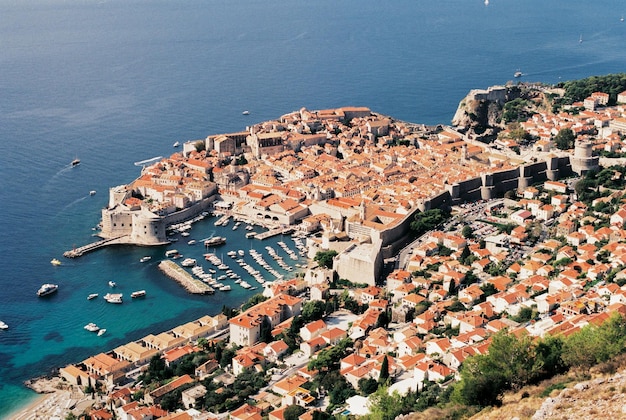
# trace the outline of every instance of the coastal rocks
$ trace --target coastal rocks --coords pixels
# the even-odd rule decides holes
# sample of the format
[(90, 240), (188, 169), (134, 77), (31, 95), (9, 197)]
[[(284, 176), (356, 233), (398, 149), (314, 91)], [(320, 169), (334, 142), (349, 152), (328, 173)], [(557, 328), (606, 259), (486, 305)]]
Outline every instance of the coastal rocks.
[(167, 276), (171, 278), (183, 286), (190, 294), (210, 294), (214, 293), (214, 289), (207, 285), (196, 279), (175, 263), (174, 261), (164, 260), (159, 263), (158, 268)]
[(53, 393), (68, 388), (68, 384), (63, 381), (60, 377), (56, 377), (41, 377), (28, 380), (24, 384), (31, 389), (40, 394), (44, 394)]

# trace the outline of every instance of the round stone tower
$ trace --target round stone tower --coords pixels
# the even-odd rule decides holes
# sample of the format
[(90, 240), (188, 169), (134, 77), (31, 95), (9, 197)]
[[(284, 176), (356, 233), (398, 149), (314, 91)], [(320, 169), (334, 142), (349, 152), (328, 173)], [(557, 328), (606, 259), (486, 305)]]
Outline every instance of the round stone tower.
[(576, 141), (575, 146), (574, 155), (570, 158), (572, 170), (579, 175), (583, 175), (588, 172), (599, 168), (599, 156), (593, 156), (593, 144), (588, 141)]

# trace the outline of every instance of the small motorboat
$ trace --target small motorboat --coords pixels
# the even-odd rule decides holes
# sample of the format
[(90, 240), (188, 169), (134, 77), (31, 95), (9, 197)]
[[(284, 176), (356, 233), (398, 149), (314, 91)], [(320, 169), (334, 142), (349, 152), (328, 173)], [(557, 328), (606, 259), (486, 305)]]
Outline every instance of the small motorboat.
[(173, 144), (173, 148), (174, 146), (175, 148), (180, 146), (180, 145), (179, 141), (177, 141)]
[(87, 298), (89, 300), (95, 299), (100, 294), (96, 293), (92, 293), (94, 294), (89, 294)]
[(109, 280), (108, 285), (113, 288), (116, 287), (116, 282), (112, 281), (110, 281)]
[(92, 190), (89, 192), (90, 196), (94, 196), (96, 194), (96, 190)]
[(140, 261), (142, 263), (146, 262), (151, 260), (151, 256), (145, 256), (141, 258)]
[(84, 329), (91, 332), (96, 332), (101, 329), (94, 323), (88, 323), (88, 324), (84, 326)]
[(7, 324), (2, 321), (0, 321), (0, 328), (1, 330), (5, 330), (9, 328)]
[(131, 293), (131, 298), (135, 298), (144, 297), (146, 296), (146, 291), (144, 290), (138, 290), (140, 291), (135, 291)]
[(81, 161), (79, 160), (81, 159), (76, 158), (71, 162), (71, 166), (74, 167), (79, 165)]
[(107, 330), (103, 328), (99, 330), (97, 335), (100, 336), (102, 336)]
[(250, 113), (248, 110), (244, 110), (242, 113), (242, 115), (249, 115)]
[(55, 266), (57, 266), (61, 265), (61, 261), (55, 258), (54, 257), (51, 261), (51, 264)]

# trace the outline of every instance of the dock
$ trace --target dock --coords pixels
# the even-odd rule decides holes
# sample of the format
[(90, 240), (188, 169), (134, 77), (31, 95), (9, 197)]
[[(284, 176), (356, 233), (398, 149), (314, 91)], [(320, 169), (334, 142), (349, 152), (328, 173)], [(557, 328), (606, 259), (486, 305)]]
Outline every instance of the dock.
[(214, 289), (194, 277), (173, 261), (169, 260), (163, 260), (158, 264), (158, 268), (166, 275), (180, 284), (191, 294), (214, 294)]
[(292, 233), (294, 229), (291, 227), (287, 227), (283, 228), (277, 228), (269, 230), (269, 231), (258, 234), (255, 237), (258, 239), (262, 240), (275, 236), (283, 234), (288, 234)]
[(125, 243), (121, 240), (126, 236), (115, 237), (117, 238), (106, 239), (95, 242), (64, 252), (63, 256), (67, 258), (76, 258), (88, 253), (109, 245)]

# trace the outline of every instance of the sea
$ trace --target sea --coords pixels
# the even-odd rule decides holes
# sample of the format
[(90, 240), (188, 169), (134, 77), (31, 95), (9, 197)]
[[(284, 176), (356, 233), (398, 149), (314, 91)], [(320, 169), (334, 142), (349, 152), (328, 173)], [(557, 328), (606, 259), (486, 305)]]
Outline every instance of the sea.
[[(227, 236), (227, 245), (213, 250), (219, 255), (235, 249), (264, 251), (270, 245), (282, 254), (277, 237), (263, 241), (246, 239), (244, 228), (216, 227), (212, 216), (194, 224), (190, 235), (169, 246), (146, 248), (129, 246), (105, 248), (73, 260), (62, 258), (63, 251), (92, 242), (110, 187), (128, 183), (141, 174), (134, 162), (175, 153), (174, 143), (245, 129), (250, 125), (302, 108), (321, 109), (360, 105), (401, 120), (429, 124), (449, 124), (460, 100), (472, 89), (518, 81), (550, 83), (626, 71), (626, 4), (621, 0), (586, 1), (504, 0), (391, 0), (273, 0), (0, 0), (0, 317), (10, 328), (0, 332), (0, 418), (5, 418), (36, 397), (22, 382), (152, 333), (158, 333), (200, 317), (218, 313), (224, 305), (235, 308), (256, 292), (233, 286), (233, 291), (209, 296), (191, 296), (159, 272), (156, 266), (166, 250), (176, 247), (183, 255), (202, 259), (203, 245), (187, 246), (186, 238), (200, 240), (213, 235)], [(102, 298), (111, 279), (117, 283), (116, 290), (127, 298), (122, 305), (107, 304)], [(60, 284), (57, 294), (39, 299), (35, 293), (43, 283)], [(102, 337), (83, 329), (90, 321), (108, 330)], [(130, 300), (130, 292), (143, 288), (148, 294), (143, 300)], [(61, 267), (49, 264), (52, 258), (62, 259)], [(153, 257), (149, 263), (138, 262), (145, 254)], [(100, 293), (99, 299), (86, 300), (90, 293)], [(80, 165), (71, 168), (70, 162), (78, 157)], [(281, 238), (293, 249), (292, 239)]]

